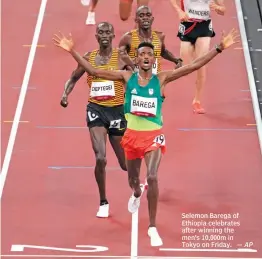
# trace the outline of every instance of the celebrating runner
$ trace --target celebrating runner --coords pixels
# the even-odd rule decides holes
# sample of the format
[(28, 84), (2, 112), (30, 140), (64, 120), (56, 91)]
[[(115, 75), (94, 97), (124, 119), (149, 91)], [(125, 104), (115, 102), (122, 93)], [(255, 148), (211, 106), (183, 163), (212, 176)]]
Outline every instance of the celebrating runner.
[[(114, 151), (118, 159), (121, 168), (126, 171), (125, 157), (120, 142), (125, 131), (126, 127), (126, 121), (124, 115), (124, 92), (123, 80), (104, 80), (99, 77), (92, 74), (88, 73), (87, 82), (90, 89), (89, 103), (87, 106), (87, 124), (89, 128), (93, 150), (96, 158), (95, 173), (96, 181), (98, 186), (100, 197), (100, 206), (96, 217), (109, 217), (109, 204), (106, 195), (106, 145), (107, 133), (109, 136), (109, 140)], [(105, 70), (112, 69), (116, 70), (121, 69), (125, 66), (121, 62), (118, 53), (118, 49), (112, 48), (112, 41), (114, 37), (114, 29), (112, 25), (106, 22), (98, 24), (96, 32), (96, 37), (99, 44), (99, 49), (86, 53), (84, 57), (94, 67)], [(85, 72), (85, 69), (80, 65), (78, 65), (65, 85), (65, 89), (62, 97), (61, 104), (64, 108), (68, 106), (68, 97), (74, 88), (77, 82)]]
[[(178, 36), (181, 42), (180, 47), (180, 55), (184, 62), (190, 63), (195, 56), (197, 58), (208, 52), (210, 46), (211, 38), (215, 36), (215, 33), (212, 25), (211, 14), (211, 10), (215, 11), (218, 15), (224, 15), (225, 11), (224, 0), (179, 0), (180, 6), (177, 2), (178, 0), (170, 0), (173, 6), (177, 12), (180, 22)], [(204, 114), (206, 112), (202, 106), (200, 101), (203, 88), (206, 81), (206, 65), (197, 71), (197, 78), (196, 82), (195, 95), (192, 104), (194, 113), (200, 114)]]
[(147, 193), (149, 213), (149, 224), (148, 233), (151, 242), (151, 246), (161, 246), (163, 243), (156, 227), (156, 219), (158, 199), (159, 192), (158, 187), (158, 170), (162, 155), (165, 151), (165, 137), (162, 130), (163, 123), (162, 118), (162, 103), (163, 93), (167, 84), (191, 73), (197, 70), (208, 63), (220, 53), (237, 42), (238, 34), (234, 28), (227, 36), (223, 34), (221, 42), (210, 51), (204, 55), (198, 58), (191, 63), (175, 70), (162, 71), (157, 74), (152, 73), (153, 65), (155, 61), (154, 50), (154, 46), (148, 42), (144, 42), (139, 45), (137, 49), (137, 62), (139, 71), (135, 72), (119, 70), (104, 70), (94, 67), (81, 56), (74, 48), (74, 43), (72, 37), (66, 38), (63, 34), (54, 36), (54, 44), (59, 47), (70, 53), (77, 62), (91, 75), (110, 80), (120, 80), (125, 82), (125, 115), (127, 119), (127, 129), (124, 135), (121, 143), (125, 151), (127, 168), (128, 172), (129, 184), (133, 191), (128, 203), (128, 210), (132, 213), (136, 212), (140, 204), (140, 199), (142, 191), (139, 178), (142, 159), (144, 158), (147, 166), (147, 173), (148, 189)]

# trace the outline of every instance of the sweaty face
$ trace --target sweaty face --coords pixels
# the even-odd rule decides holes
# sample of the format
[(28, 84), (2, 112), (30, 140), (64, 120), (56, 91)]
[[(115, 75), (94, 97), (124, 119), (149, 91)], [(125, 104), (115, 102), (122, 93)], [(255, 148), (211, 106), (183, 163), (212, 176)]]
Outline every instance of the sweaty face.
[(149, 47), (143, 47), (139, 49), (137, 55), (137, 63), (139, 66), (141, 68), (146, 71), (147, 71), (153, 68), (152, 67), (155, 61), (155, 58), (153, 49)]
[(99, 24), (96, 31), (96, 37), (98, 42), (100, 46), (102, 46), (106, 47), (112, 44), (112, 41), (115, 36), (114, 33), (113, 27), (107, 24)]
[(139, 10), (136, 15), (136, 23), (137, 23), (139, 28), (143, 29), (147, 29), (151, 28), (154, 18), (150, 9), (146, 7)]

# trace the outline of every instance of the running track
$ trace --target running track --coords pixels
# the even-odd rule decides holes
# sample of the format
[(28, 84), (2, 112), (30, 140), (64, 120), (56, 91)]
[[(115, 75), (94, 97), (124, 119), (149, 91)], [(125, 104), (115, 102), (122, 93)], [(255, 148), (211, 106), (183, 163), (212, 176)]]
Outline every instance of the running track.
[[(4, 181), (7, 168), (8, 172), (1, 201), (1, 250), (2, 258), (25, 258), (45, 256), (50, 258), (63, 257), (73, 258), (84, 257), (130, 256), (131, 244), (131, 216), (127, 211), (127, 202), (130, 194), (125, 173), (118, 169), (117, 161), (108, 147), (108, 197), (111, 202), (112, 216), (108, 221), (95, 218), (98, 202), (98, 197), (93, 174), (94, 157), (91, 151), (89, 136), (85, 124), (85, 108), (88, 91), (82, 78), (70, 98), (70, 103), (68, 109), (62, 109), (59, 105), (64, 83), (76, 65), (72, 58), (53, 46), (51, 40), (53, 34), (59, 30), (73, 34), (79, 50), (83, 53), (96, 47), (93, 27), (85, 27), (84, 22), (88, 10), (77, 1), (70, 0), (61, 2), (57, 0), (48, 1), (46, 7), (43, 3), (44, 19), (39, 24), (41, 31), (35, 55), (31, 52), (32, 70), (26, 69), (30, 48), (32, 42), (41, 0), (2, 0), (2, 69), (2, 143), (2, 166), (23, 80), (25, 74), (30, 75), (28, 83), (25, 79), (23, 89), (27, 91), (16, 136), (13, 150), (8, 168), (4, 165), (1, 175), (1, 185)], [(204, 96), (205, 106), (208, 112), (205, 116), (192, 115), (191, 104), (195, 74), (169, 85), (168, 96), (164, 106), (166, 136), (168, 145), (168, 151), (164, 158), (159, 172), (161, 192), (158, 217), (159, 229), (164, 241), (164, 248), (179, 249), (175, 251), (165, 251), (151, 248), (146, 234), (147, 224), (147, 204), (144, 196), (139, 214), (138, 255), (143, 256), (209, 257), (234, 257), (257, 258), (262, 257), (262, 225), (261, 221), (262, 209), (262, 169), (261, 156), (243, 52), (241, 45), (224, 53), (210, 64), (208, 81)], [(181, 213), (226, 213), (239, 213), (240, 226), (235, 228), (231, 245), (232, 252), (221, 249), (205, 252), (181, 246)], [(152, 5), (155, 18), (155, 27), (166, 33), (167, 47), (178, 54), (178, 41), (175, 36), (178, 23), (168, 1), (153, 0)], [(102, 1), (97, 10), (97, 21), (109, 20), (116, 26), (116, 46), (121, 35), (134, 26), (132, 19), (127, 23), (120, 22), (118, 15), (118, 1)], [(214, 25), (216, 29), (218, 42), (222, 28), (227, 31), (233, 27), (239, 28), (234, 1), (228, 1), (228, 10), (226, 18), (214, 17)], [(93, 245), (107, 247), (108, 251), (90, 253), (76, 245)], [(247, 241), (249, 245), (249, 252), (234, 251), (238, 248), (244, 248)], [(32, 245), (41, 247), (23, 247), (14, 245)], [(171, 64), (165, 61), (165, 68), (170, 68)], [(222, 234), (220, 242), (225, 242)], [(163, 22), (164, 18), (172, 23)], [(54, 250), (53, 247), (66, 249)], [(106, 10), (108, 15), (101, 15)], [(134, 241), (137, 233), (133, 232)]]

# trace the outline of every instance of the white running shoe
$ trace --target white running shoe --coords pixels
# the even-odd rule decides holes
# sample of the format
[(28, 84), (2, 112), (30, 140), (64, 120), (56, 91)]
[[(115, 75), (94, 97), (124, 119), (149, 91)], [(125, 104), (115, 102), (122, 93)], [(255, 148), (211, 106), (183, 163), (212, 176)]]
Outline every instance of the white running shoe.
[(128, 211), (133, 214), (134, 213), (137, 211), (140, 205), (140, 200), (141, 196), (137, 198), (136, 198), (133, 193), (128, 202)]
[(95, 17), (95, 12), (88, 12), (88, 15), (86, 21), (86, 25), (95, 25), (96, 24)]
[(141, 197), (142, 196), (145, 189), (145, 185), (144, 184), (140, 184), (141, 192), (141, 193), (140, 197), (136, 198), (133, 193), (129, 200), (128, 205), (128, 209), (130, 213), (135, 213), (138, 209), (140, 205), (140, 201)]
[(81, 4), (84, 6), (88, 6), (90, 4), (90, 0), (81, 0)]
[(100, 206), (98, 211), (96, 215), (97, 217), (101, 218), (105, 218), (109, 217), (109, 204), (105, 204)]
[(157, 227), (149, 227), (148, 231), (148, 235), (150, 238), (151, 246), (155, 247), (158, 246), (162, 246), (163, 244), (161, 237), (160, 237), (156, 228)]

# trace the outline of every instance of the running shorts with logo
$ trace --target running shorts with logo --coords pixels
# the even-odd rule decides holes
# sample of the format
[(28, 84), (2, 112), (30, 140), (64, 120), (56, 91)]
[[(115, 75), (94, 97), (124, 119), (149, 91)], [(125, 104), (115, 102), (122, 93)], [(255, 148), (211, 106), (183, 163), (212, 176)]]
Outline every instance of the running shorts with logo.
[(163, 121), (162, 120), (162, 110), (163, 98), (161, 92), (159, 80), (157, 75), (153, 75), (148, 85), (144, 87), (140, 87), (138, 83), (138, 73), (133, 73), (126, 86), (125, 109), (125, 114), (127, 121), (127, 129), (122, 139), (121, 144), (125, 152), (126, 158), (129, 160), (133, 160), (138, 158), (142, 159), (146, 153), (160, 148), (163, 154), (166, 150), (165, 143), (165, 137), (162, 130)]
[(190, 42), (193, 44), (195, 44), (196, 40), (200, 37), (213, 37), (216, 35), (213, 29), (212, 24), (212, 20), (203, 20), (205, 21), (185, 22), (181, 22), (179, 26), (179, 30), (177, 36), (179, 37), (181, 41), (185, 41)]
[(108, 107), (100, 105), (93, 103), (89, 103), (87, 106), (87, 115), (86, 122), (87, 120), (87, 125), (89, 128), (98, 127), (103, 127), (107, 129), (109, 135), (116, 136), (123, 136), (125, 132), (127, 124), (124, 114), (124, 106), (122, 105), (112, 107)]

